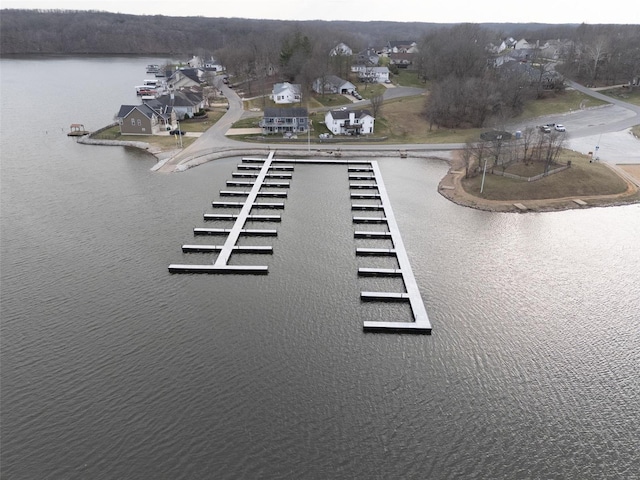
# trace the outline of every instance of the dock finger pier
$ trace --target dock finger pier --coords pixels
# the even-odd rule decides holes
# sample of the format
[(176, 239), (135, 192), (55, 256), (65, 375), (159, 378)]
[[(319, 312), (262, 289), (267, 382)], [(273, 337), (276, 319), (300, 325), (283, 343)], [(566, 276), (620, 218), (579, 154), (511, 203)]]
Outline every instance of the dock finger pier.
[[(276, 159), (273, 151), (264, 158), (243, 158), (227, 184), (228, 189), (219, 191), (221, 200), (212, 202), (212, 209), (234, 210), (238, 213), (204, 213), (203, 221), (222, 221), (232, 225), (227, 228), (195, 227), (193, 234), (225, 239), (219, 243), (182, 245), (182, 253), (215, 253), (215, 259), (209, 264), (171, 264), (168, 268), (171, 274), (241, 274), (268, 275), (268, 265), (241, 265), (229, 263), (231, 256), (244, 253), (257, 254), (273, 254), (273, 247), (265, 241), (265, 245), (238, 245), (240, 236), (277, 237), (277, 228), (246, 228), (247, 222), (274, 225), (279, 223), (284, 212), (287, 193), (296, 164), (342, 164), (347, 166), (351, 204), (354, 239), (363, 239), (371, 244), (355, 247), (355, 255), (361, 257), (394, 257), (397, 263), (396, 268), (359, 267), (357, 274), (361, 277), (400, 277), (404, 288), (399, 291), (360, 291), (361, 302), (401, 302), (410, 304), (413, 321), (393, 321), (365, 320), (362, 327), (366, 331), (419, 333), (431, 334), (431, 326), (391, 205), (378, 163), (373, 161), (338, 159)], [(257, 214), (266, 210), (274, 213), (269, 214)], [(377, 246), (383, 240), (385, 247)]]

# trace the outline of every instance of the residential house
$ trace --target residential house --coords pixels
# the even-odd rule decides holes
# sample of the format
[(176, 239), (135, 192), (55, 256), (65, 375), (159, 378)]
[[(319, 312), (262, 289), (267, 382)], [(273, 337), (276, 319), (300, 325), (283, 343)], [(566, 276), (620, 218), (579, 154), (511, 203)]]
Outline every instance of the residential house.
[(218, 61), (212, 57), (210, 57), (210, 59), (204, 62), (204, 66), (203, 67), (205, 71), (221, 72), (225, 70), (223, 65)]
[(287, 134), (306, 133), (309, 125), (308, 112), (306, 108), (300, 107), (291, 107), (287, 108), (281, 107), (265, 108), (263, 118), (260, 122), (263, 134), (272, 134), (283, 133)]
[(410, 67), (413, 63), (414, 57), (415, 59), (415, 54), (409, 53), (390, 53), (389, 55), (390, 65), (394, 65), (398, 68), (406, 69)]
[(372, 48), (369, 48), (360, 52), (355, 56), (352, 67), (353, 72), (358, 71), (353, 68), (365, 67), (378, 66), (380, 57), (376, 50)]
[(544, 58), (551, 60), (558, 60), (562, 57), (566, 55), (573, 47), (573, 42), (569, 40), (559, 40), (551, 40), (547, 41), (544, 45), (540, 47), (541, 53)]
[(390, 41), (387, 43), (386, 50), (387, 55), (394, 53), (418, 53), (417, 42), (409, 40), (405, 40), (403, 41)]
[(335, 135), (366, 135), (374, 133), (374, 126), (375, 118), (366, 110), (335, 110), (329, 111), (325, 114), (325, 123), (327, 128)]
[(384, 83), (389, 81), (390, 72), (387, 66), (382, 67), (370, 67), (358, 72), (358, 76), (359, 80), (363, 82), (374, 83)]
[(274, 84), (272, 92), (272, 97), (273, 101), (277, 104), (288, 104), (297, 103), (301, 101), (301, 86), (298, 84), (291, 84), (287, 82), (282, 83), (278, 83)]
[(345, 44), (344, 43), (340, 43), (330, 51), (330, 56), (338, 56), (336, 55), (345, 56), (351, 56), (353, 53), (352, 49)]
[(161, 128), (168, 129), (174, 128), (177, 124), (178, 116), (177, 118), (176, 112), (172, 106), (166, 105), (159, 101), (155, 98), (147, 100), (144, 100), (143, 103), (151, 108), (155, 111), (159, 118), (161, 124)]
[(123, 135), (151, 135), (156, 134), (160, 131), (161, 123), (160, 117), (153, 109), (143, 103), (142, 105), (121, 105), (120, 109), (116, 116), (116, 118), (120, 126), (120, 133)]
[(517, 50), (526, 49), (530, 50), (531, 49), (537, 48), (538, 45), (529, 43), (526, 39), (522, 38), (524, 39), (518, 40), (515, 44), (514, 49)]
[(196, 56), (195, 55), (186, 63), (192, 68), (199, 68), (203, 67), (203, 62), (201, 58), (202, 57)]
[(348, 81), (334, 75), (329, 75), (317, 78), (313, 83), (313, 90), (320, 94), (352, 94), (356, 89), (355, 85)]
[(179, 120), (192, 117), (199, 111), (204, 109), (206, 105), (202, 92), (195, 92), (185, 89), (180, 91), (174, 91), (168, 94), (162, 95), (153, 100), (152, 99), (153, 105), (160, 104), (164, 106), (171, 107), (177, 118)]
[(204, 70), (197, 68), (179, 68), (172, 73), (166, 81), (167, 84), (170, 89), (179, 89), (185, 87), (200, 86), (204, 81)]

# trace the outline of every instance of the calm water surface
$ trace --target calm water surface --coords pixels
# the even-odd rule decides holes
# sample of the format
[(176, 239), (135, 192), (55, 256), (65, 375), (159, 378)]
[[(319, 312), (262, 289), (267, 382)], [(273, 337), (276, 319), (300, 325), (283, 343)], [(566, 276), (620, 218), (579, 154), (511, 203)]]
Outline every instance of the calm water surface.
[(1, 478), (6, 479), (287, 479), (640, 479), (640, 250), (640, 205), (539, 214), (495, 214), (458, 207), (440, 196), (436, 187), (448, 166), (439, 160), (383, 159), (379, 163), (433, 328), (431, 336), (362, 333), (363, 319), (405, 320), (410, 314), (403, 305), (359, 303), (360, 290), (394, 287), (396, 280), (360, 279), (355, 272), (367, 261), (355, 256), (346, 167), (296, 166), (277, 239), (248, 240), (274, 245), (274, 255), (233, 258), (234, 263), (269, 265), (268, 276), (169, 275), (168, 264), (211, 262), (210, 256), (181, 254), (181, 244), (211, 241), (191, 235), (219, 196), (240, 158), (212, 162), (180, 174), (152, 173), (153, 157), (118, 147), (83, 146), (65, 135), (70, 123), (84, 123), (91, 131), (111, 122), (121, 104), (136, 102), (133, 88), (146, 76), (144, 66), (166, 60), (149, 58), (1, 59), (1, 103)]

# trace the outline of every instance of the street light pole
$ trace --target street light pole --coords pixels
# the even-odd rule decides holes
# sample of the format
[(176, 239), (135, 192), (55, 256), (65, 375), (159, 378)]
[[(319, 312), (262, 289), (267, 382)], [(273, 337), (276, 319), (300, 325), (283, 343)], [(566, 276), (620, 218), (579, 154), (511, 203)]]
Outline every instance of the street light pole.
[(483, 175), (481, 185), (480, 193), (484, 192), (483, 191), (484, 184), (486, 172), (487, 159), (485, 159), (485, 161), (483, 171)]

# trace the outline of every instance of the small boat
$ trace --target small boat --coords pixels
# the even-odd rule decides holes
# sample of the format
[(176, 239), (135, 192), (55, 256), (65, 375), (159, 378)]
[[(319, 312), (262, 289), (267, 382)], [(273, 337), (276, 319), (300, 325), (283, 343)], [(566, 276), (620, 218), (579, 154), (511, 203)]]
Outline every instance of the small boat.
[(159, 65), (155, 64), (149, 64), (148, 66), (147, 64), (146, 72), (149, 73), (156, 73), (159, 71), (160, 67)]
[(69, 136), (82, 136), (90, 134), (90, 132), (86, 130), (83, 124), (71, 124), (70, 129), (70, 131), (66, 134)]

